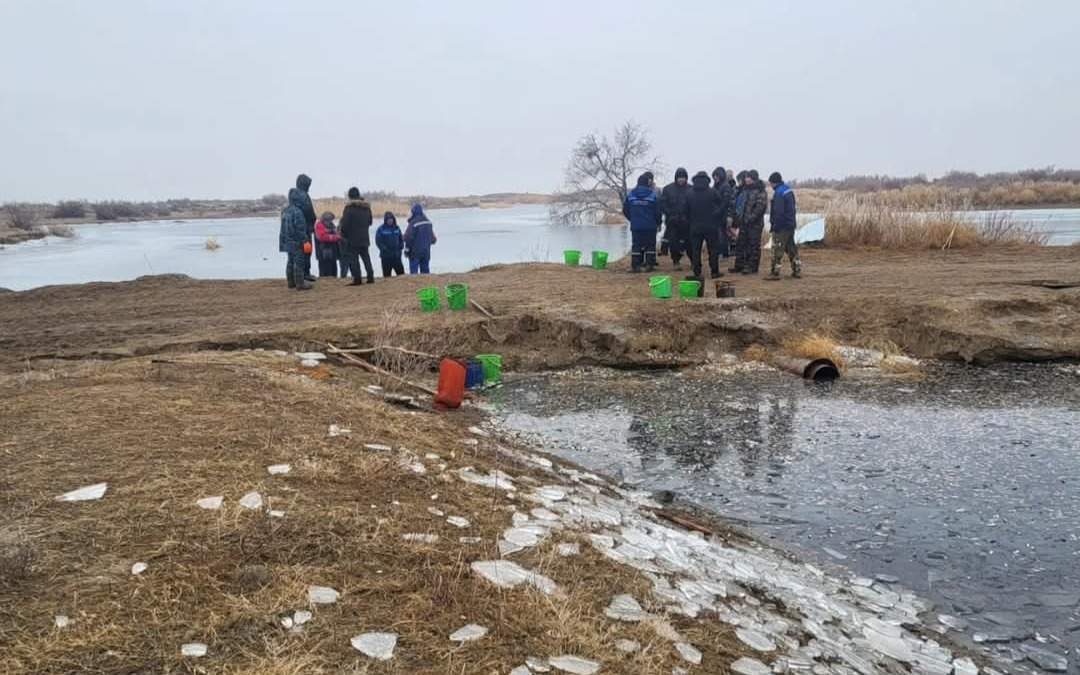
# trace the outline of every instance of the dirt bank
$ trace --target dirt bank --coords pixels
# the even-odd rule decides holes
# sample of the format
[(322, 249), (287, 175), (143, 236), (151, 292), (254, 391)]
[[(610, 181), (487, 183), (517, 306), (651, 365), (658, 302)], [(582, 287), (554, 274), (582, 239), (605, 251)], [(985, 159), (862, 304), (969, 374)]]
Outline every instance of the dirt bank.
[[(51, 359), (114, 358), (167, 351), (261, 347), (298, 348), (326, 343), (368, 346), (392, 331), (398, 344), (415, 347), (434, 344), (444, 352), (474, 353), (492, 351), (504, 354), (513, 369), (551, 368), (583, 363), (651, 366), (689, 362), (756, 343), (775, 345), (792, 332), (824, 331), (847, 343), (870, 346), (894, 345), (913, 356), (977, 362), (1080, 358), (1080, 248), (1070, 247), (949, 253), (894, 254), (816, 249), (805, 250), (806, 279), (772, 282), (746, 277), (735, 278), (735, 300), (660, 301), (649, 298), (646, 278), (627, 273), (621, 263), (607, 272), (545, 264), (493, 266), (466, 274), (381, 279), (373, 286), (352, 287), (339, 280), (321, 280), (312, 293), (287, 292), (282, 281), (200, 281), (179, 277), (150, 277), (130, 282), (51, 287), (0, 295), (0, 371), (42, 367)], [(454, 282), (468, 282), (472, 296), (498, 317), (492, 321), (477, 311), (423, 315), (416, 309), (415, 289)]]

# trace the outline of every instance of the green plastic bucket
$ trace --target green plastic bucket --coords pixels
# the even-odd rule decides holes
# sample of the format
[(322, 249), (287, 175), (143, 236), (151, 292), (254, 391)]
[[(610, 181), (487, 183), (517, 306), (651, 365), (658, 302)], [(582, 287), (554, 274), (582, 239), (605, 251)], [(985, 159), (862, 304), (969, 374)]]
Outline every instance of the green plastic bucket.
[(701, 282), (694, 280), (681, 280), (679, 283), (679, 293), (680, 297), (685, 299), (692, 298), (697, 298), (701, 287)]
[(450, 310), (466, 310), (468, 303), (468, 286), (465, 284), (456, 283), (447, 285), (446, 292), (447, 303)]
[(417, 291), (417, 296), (420, 302), (421, 312), (435, 312), (440, 310), (441, 306), (438, 289), (434, 287), (426, 287)]
[(501, 355), (491, 354), (476, 355), (475, 360), (479, 362), (483, 368), (485, 384), (495, 384), (501, 382), (502, 360)]
[(577, 250), (564, 250), (564, 260), (566, 265), (575, 266), (579, 265), (580, 261), (581, 251)]
[(654, 276), (650, 278), (649, 283), (652, 295), (656, 298), (666, 299), (671, 297), (672, 293), (672, 280), (670, 276)]
[(592, 267), (597, 270), (605, 270), (608, 258), (608, 252), (599, 250), (595, 250), (591, 252), (592, 258)]

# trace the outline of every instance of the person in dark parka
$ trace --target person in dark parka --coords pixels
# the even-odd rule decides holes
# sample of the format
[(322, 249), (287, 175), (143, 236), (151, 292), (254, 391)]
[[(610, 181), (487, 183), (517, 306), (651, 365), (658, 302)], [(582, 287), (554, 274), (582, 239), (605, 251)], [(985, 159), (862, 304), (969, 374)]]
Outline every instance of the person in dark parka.
[(779, 172), (773, 172), (768, 179), (774, 191), (770, 211), (770, 221), (772, 237), (772, 250), (770, 272), (767, 280), (780, 280), (779, 271), (784, 255), (788, 256), (792, 266), (792, 278), (801, 278), (801, 263), (798, 247), (795, 241), (796, 219), (796, 204), (794, 191), (785, 183)]
[(343, 260), (353, 278), (352, 285), (361, 285), (365, 276), (361, 275), (360, 262), (362, 260), (368, 284), (374, 283), (374, 272), (370, 256), (370, 230), (373, 220), (370, 204), (360, 195), (358, 188), (352, 186), (347, 194), (349, 200), (344, 208), (339, 227), (343, 239), (342, 246), (344, 256)]
[(402, 261), (402, 255), (404, 247), (404, 239), (400, 228), (397, 224), (395, 215), (388, 210), (384, 215), (383, 224), (376, 230), (375, 241), (379, 251), (382, 270), (385, 279), (395, 273), (399, 276), (404, 275), (404, 269)]
[(741, 224), (737, 248), (735, 266), (743, 275), (758, 274), (761, 256), (761, 239), (764, 226), (764, 217), (768, 207), (768, 199), (765, 186), (756, 170), (751, 170), (745, 175), (742, 208), (739, 218)]
[(713, 279), (722, 276), (719, 266), (719, 254), (718, 213), (722, 210), (726, 212), (728, 205), (710, 185), (709, 175), (700, 170), (693, 178), (693, 187), (687, 201), (687, 215), (690, 233), (690, 256), (693, 267), (693, 275), (699, 279), (703, 278), (702, 251), (704, 246), (708, 245), (710, 273)]
[(281, 225), (279, 235), (279, 250), (287, 254), (286, 277), (288, 287), (300, 290), (307, 290), (313, 288), (305, 277), (304, 263), (305, 257), (304, 244), (310, 242), (307, 233), (307, 227), (303, 209), (304, 200), (301, 191), (296, 188), (291, 188), (288, 194), (288, 204), (281, 212)]
[[(300, 207), (304, 217), (306, 225), (308, 242), (312, 242), (315, 228), (316, 216), (311, 199), (310, 200), (309, 190), (313, 180), (305, 174), (300, 174), (296, 180), (296, 188), (301, 194), (301, 203)], [(311, 252), (304, 254), (304, 276), (307, 281), (315, 281), (315, 277), (311, 275)]]
[(729, 235), (732, 240), (731, 245), (736, 257), (733, 265), (728, 271), (732, 273), (741, 273), (741, 258), (739, 254), (741, 238), (741, 217), (747, 194), (745, 186), (745, 178), (748, 173), (744, 170), (739, 172), (735, 178), (734, 195), (734, 203), (732, 213), (731, 231)]
[(681, 269), (681, 260), (684, 254), (689, 254), (689, 226), (686, 217), (686, 203), (690, 190), (687, 170), (681, 167), (676, 170), (674, 181), (663, 188), (660, 199), (661, 208), (665, 221), (665, 230), (661, 241), (660, 256), (670, 251), (674, 269)]
[(724, 258), (729, 257), (730, 249), (728, 230), (728, 220), (734, 208), (734, 191), (729, 185), (727, 176), (728, 172), (720, 165), (713, 172), (713, 188), (717, 193), (719, 201), (721, 205), (716, 214), (717, 221), (718, 243), (719, 255)]
[(652, 179), (651, 172), (638, 177), (637, 185), (627, 196), (623, 205), (623, 214), (629, 220), (632, 240), (632, 250), (631, 254), (632, 272), (640, 272), (643, 263), (647, 271), (655, 270), (656, 263), (656, 245), (657, 233), (662, 223), (662, 213), (656, 193), (650, 186)]

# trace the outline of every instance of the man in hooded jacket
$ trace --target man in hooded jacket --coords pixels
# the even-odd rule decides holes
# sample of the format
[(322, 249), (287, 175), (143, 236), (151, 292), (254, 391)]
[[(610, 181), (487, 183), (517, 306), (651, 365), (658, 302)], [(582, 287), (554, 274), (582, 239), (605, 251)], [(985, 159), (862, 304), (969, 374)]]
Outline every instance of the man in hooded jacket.
[[(301, 196), (301, 201), (300, 208), (306, 223), (307, 239), (310, 243), (313, 239), (315, 228), (316, 216), (311, 199), (309, 195), (309, 190), (313, 180), (305, 174), (300, 174), (296, 180), (296, 188), (299, 192)], [(304, 253), (304, 279), (310, 282), (315, 281), (315, 277), (311, 275), (311, 253)]]
[(632, 251), (631, 256), (632, 272), (640, 272), (643, 262), (648, 272), (654, 270), (656, 265), (656, 237), (662, 221), (662, 213), (657, 195), (650, 185), (652, 181), (652, 173), (646, 173), (638, 178), (637, 185), (627, 196), (623, 205), (623, 214), (629, 220), (632, 240)]
[(734, 208), (735, 193), (733, 189), (728, 182), (727, 176), (728, 172), (722, 165), (713, 170), (713, 188), (717, 193), (721, 206), (716, 215), (717, 221), (718, 249), (720, 257), (727, 258), (730, 254), (730, 248), (728, 228), (728, 220)]
[(343, 260), (353, 279), (352, 285), (361, 285), (363, 281), (360, 266), (362, 260), (368, 284), (374, 283), (374, 271), (369, 252), (370, 244), (370, 230), (373, 220), (371, 208), (367, 201), (363, 199), (357, 187), (351, 187), (347, 194), (349, 200), (344, 209), (338, 228), (343, 238)]
[(660, 256), (670, 251), (674, 269), (681, 269), (681, 260), (684, 254), (689, 254), (689, 226), (686, 216), (686, 203), (691, 189), (688, 180), (688, 171), (681, 167), (676, 170), (674, 181), (663, 188), (660, 198), (661, 209), (663, 213), (666, 227), (661, 243)]
[(743, 201), (739, 216), (740, 228), (737, 246), (735, 268), (745, 275), (758, 274), (761, 256), (761, 241), (764, 224), (764, 217), (768, 207), (768, 199), (764, 183), (760, 178), (757, 170), (749, 170), (744, 178)]
[[(312, 287), (306, 278), (304, 265), (305, 257), (304, 244), (310, 242), (303, 208), (304, 202), (304, 196), (298, 188), (292, 188), (288, 194), (288, 204), (283, 210), (281, 216), (281, 225), (279, 235), (279, 250), (287, 254), (286, 277), (288, 287), (306, 291)], [(308, 260), (311, 254), (306, 254)]]
[(730, 207), (730, 196), (726, 191), (722, 194), (710, 187), (709, 175), (703, 171), (699, 171), (693, 178), (693, 187), (687, 201), (687, 215), (690, 233), (690, 256), (693, 267), (693, 275), (699, 279), (703, 278), (702, 251), (703, 246), (708, 245), (711, 278), (718, 278), (723, 275), (719, 268), (719, 214), (726, 214)]

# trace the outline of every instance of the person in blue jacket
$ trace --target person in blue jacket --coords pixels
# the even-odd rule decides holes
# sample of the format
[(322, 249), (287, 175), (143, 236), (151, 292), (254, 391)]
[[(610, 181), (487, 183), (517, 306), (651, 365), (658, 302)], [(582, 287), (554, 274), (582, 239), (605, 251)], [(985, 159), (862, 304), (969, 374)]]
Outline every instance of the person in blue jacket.
[(430, 269), (431, 246), (437, 243), (437, 238), (433, 229), (433, 225), (424, 213), (421, 205), (417, 202), (412, 207), (406, 230), (404, 234), (405, 253), (409, 261), (410, 274), (430, 274)]
[(798, 247), (795, 241), (796, 219), (796, 203), (794, 191), (785, 183), (779, 172), (773, 172), (769, 178), (769, 182), (774, 191), (770, 211), (770, 221), (772, 237), (771, 273), (765, 279), (770, 280), (780, 280), (780, 269), (785, 253), (790, 260), (792, 267), (792, 278), (801, 278), (801, 263)]
[(383, 223), (377, 230), (375, 236), (375, 242), (378, 249), (384, 278), (389, 277), (395, 273), (400, 276), (404, 274), (404, 269), (402, 261), (402, 255), (404, 247), (404, 239), (400, 228), (397, 224), (395, 215), (388, 210), (384, 215)]
[(288, 287), (300, 290), (308, 290), (313, 287), (306, 278), (305, 261), (309, 256), (303, 247), (310, 242), (307, 232), (307, 223), (304, 210), (305, 196), (299, 188), (291, 188), (288, 194), (288, 205), (282, 210), (279, 237), (279, 250), (287, 254), (286, 277)]
[(637, 185), (626, 197), (623, 207), (623, 215), (629, 220), (632, 240), (631, 263), (631, 272), (640, 272), (643, 263), (647, 272), (653, 271), (656, 266), (656, 239), (662, 220), (662, 212), (657, 195), (652, 187), (652, 174), (648, 172), (638, 178)]

